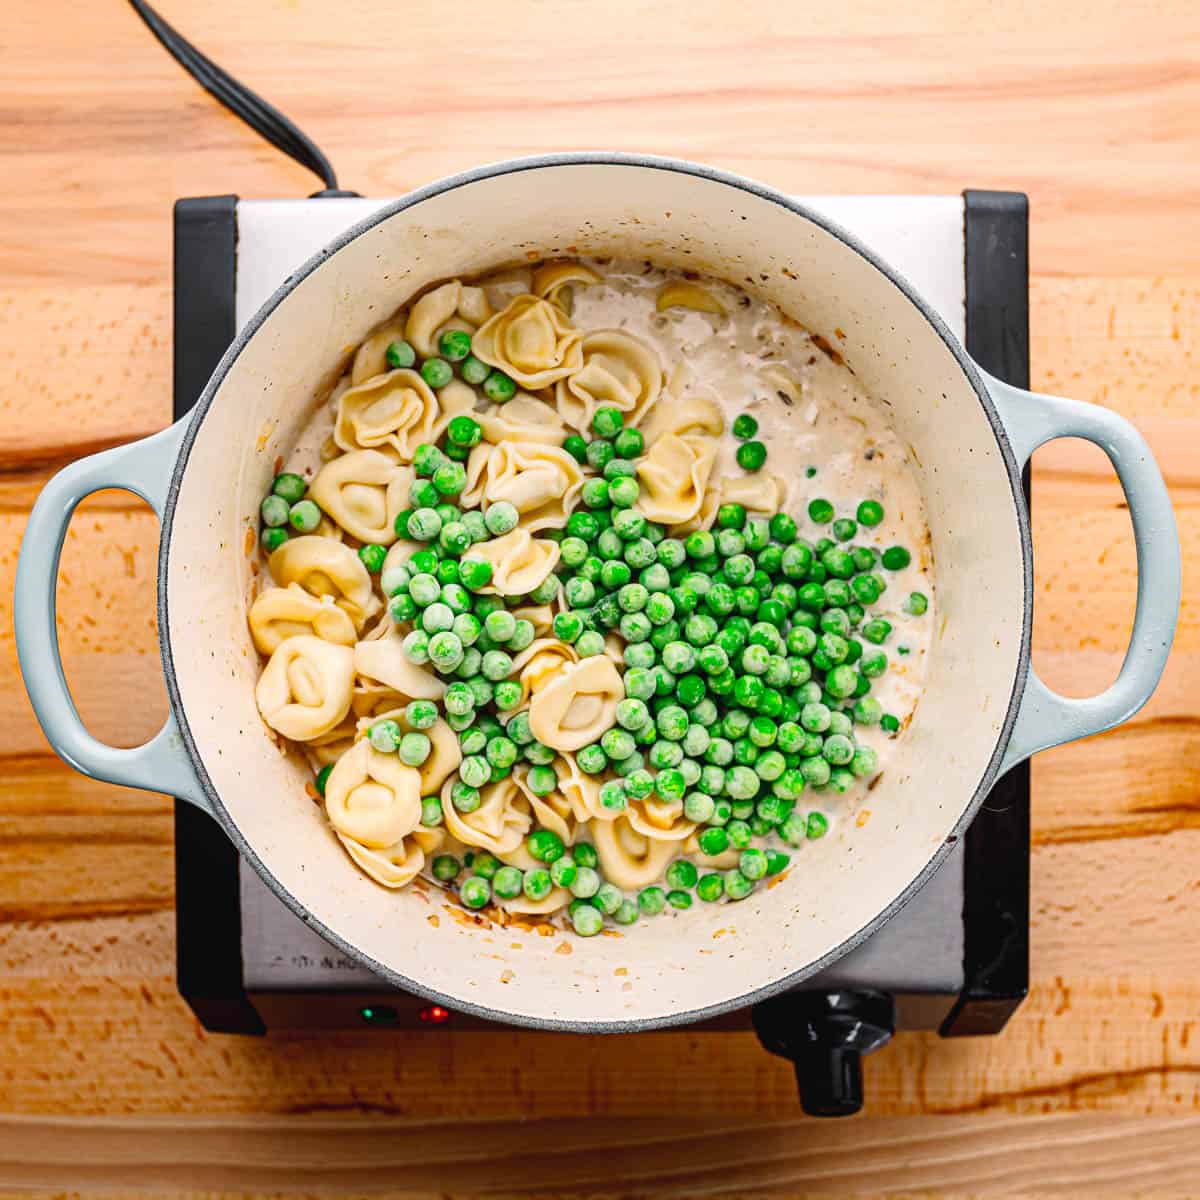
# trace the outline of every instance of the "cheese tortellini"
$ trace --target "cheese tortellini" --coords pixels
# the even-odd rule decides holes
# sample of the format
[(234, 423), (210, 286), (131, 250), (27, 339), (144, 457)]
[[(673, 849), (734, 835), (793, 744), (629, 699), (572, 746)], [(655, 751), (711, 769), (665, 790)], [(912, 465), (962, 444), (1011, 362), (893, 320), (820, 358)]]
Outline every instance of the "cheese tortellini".
[(558, 543), (547, 539), (535, 538), (525, 526), (519, 526), (509, 532), (470, 550), (466, 558), (487, 562), (493, 569), (492, 581), (482, 591), (505, 596), (524, 596), (540, 586), (550, 575), (558, 563), (561, 551)]
[(545, 388), (578, 371), (583, 364), (582, 337), (559, 307), (534, 295), (524, 294), (514, 298), (504, 310), (491, 317), (476, 333), (473, 344), (475, 355), (484, 362), (502, 371), (524, 388), (531, 390)]
[(462, 495), (463, 502), (468, 505), (506, 501), (514, 505), (520, 515), (522, 526), (531, 533), (547, 528), (562, 528), (575, 505), (584, 479), (581, 466), (570, 453), (558, 447), (546, 444), (503, 441), (496, 446), (482, 442), (472, 450), (467, 465), (467, 486)]
[(596, 409), (602, 407), (614, 408), (625, 414), (627, 424), (637, 426), (658, 399), (662, 389), (663, 371), (657, 355), (653, 348), (635, 336), (621, 330), (601, 330), (586, 334), (582, 341), (582, 367), (557, 383), (556, 395), (559, 412), (567, 423), (581, 431), (589, 430)]
[(504, 442), (525, 442), (546, 445), (561, 446), (566, 436), (566, 426), (556, 407), (525, 393), (517, 393), (511, 400), (475, 414), (475, 418), (481, 427), (483, 438), (494, 445)]
[(406, 505), (413, 476), (411, 467), (397, 465), (386, 456), (374, 450), (359, 450), (342, 455), (323, 466), (309, 487), (309, 495), (334, 522), (359, 541), (388, 545), (396, 540), (395, 518)]
[(269, 656), (287, 638), (303, 634), (309, 634), (335, 644), (352, 645), (357, 641), (354, 623), (345, 611), (334, 604), (331, 597), (317, 597), (304, 590), (297, 582), (285, 587), (271, 587), (258, 594), (250, 609), (248, 620), (255, 647), (261, 654)]
[(597, 741), (613, 724), (617, 702), (624, 697), (624, 685), (613, 663), (606, 655), (596, 655), (564, 667), (540, 686), (532, 686), (529, 712), (531, 729), (539, 742), (558, 751), (573, 751)]
[(359, 741), (338, 760), (328, 778), (325, 787), (325, 804), (330, 823), (337, 832), (368, 848), (379, 849), (390, 847), (417, 827), (421, 814), (420, 776), (416, 770), (400, 762), (396, 755), (378, 752), (366, 741)]
[(619, 816), (611, 822), (597, 822), (592, 827), (594, 842), (604, 875), (618, 887), (635, 890), (651, 885), (661, 878), (671, 860), (679, 854), (679, 844), (673, 840), (665, 840), (637, 831), (627, 816)]
[(355, 551), (340, 542), (313, 534), (290, 538), (271, 554), (269, 561), (270, 573), (275, 582), (285, 587), (295, 582), (312, 595), (320, 597), (329, 596), (351, 619), (359, 630), (381, 607), (381, 601), (374, 593), (370, 574)]
[(471, 412), (475, 402), (474, 390), (460, 381), (452, 381), (436, 395), (418, 372), (408, 369), (398, 369), (374, 377), (342, 393), (338, 399), (333, 438), (337, 446), (344, 451), (383, 449), (393, 451), (406, 463), (410, 463), (417, 446), (437, 439), (454, 416)]
[(452, 786), (448, 781), (442, 791), (442, 805), (447, 828), (452, 835), (464, 844), (486, 850), (500, 857), (510, 854), (521, 846), (533, 823), (533, 816), (528, 797), (513, 778), (509, 777), (487, 785), (482, 789), (481, 802), (472, 812), (460, 812), (455, 806)]
[(307, 741), (326, 733), (341, 722), (350, 710), (354, 673), (354, 652), (350, 647), (329, 642), (314, 636), (301, 634), (282, 640), (272, 654), (258, 681), (255, 697), (262, 717), (277, 732), (294, 741)]
[(657, 438), (637, 467), (643, 492), (640, 507), (648, 518), (674, 527), (695, 517), (700, 513), (716, 459), (717, 444), (713, 439), (699, 436), (681, 437), (669, 432)]

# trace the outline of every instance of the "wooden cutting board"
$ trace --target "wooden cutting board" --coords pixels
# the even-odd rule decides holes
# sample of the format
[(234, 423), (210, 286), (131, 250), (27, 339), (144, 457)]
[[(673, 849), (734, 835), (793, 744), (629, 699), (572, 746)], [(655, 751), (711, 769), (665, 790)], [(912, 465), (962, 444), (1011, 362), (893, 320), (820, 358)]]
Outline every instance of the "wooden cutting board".
[[(0, 759), (0, 1191), (242, 1195), (316, 1191), (704, 1193), (1191, 1194), (1200, 1164), (1200, 770), (1192, 688), (1200, 674), (1200, 610), (1187, 593), (1174, 657), (1155, 700), (1124, 730), (1043, 755), (1035, 765), (1032, 994), (1003, 1037), (963, 1043), (907, 1034), (867, 1064), (869, 1114), (840, 1125), (799, 1120), (789, 1066), (764, 1055), (751, 1037), (660, 1035), (601, 1041), (511, 1033), (393, 1043), (372, 1034), (252, 1041), (206, 1035), (177, 996), (173, 985), (172, 826), (168, 800), (87, 782), (58, 764), (39, 733), (18, 681), (10, 618), (12, 572), (28, 508), (47, 475), (79, 455), (151, 432), (170, 420), (170, 203), (179, 195), (302, 196), (316, 183), (219, 111), (162, 53), (125, 7), (95, 0), (70, 6), (10, 0), (0, 50)], [(229, 70), (277, 102), (331, 153), (346, 187), (392, 195), (472, 163), (555, 149), (598, 147), (685, 155), (798, 192), (955, 192), (965, 185), (1026, 190), (1032, 200), (1034, 386), (1117, 408), (1145, 431), (1174, 491), (1190, 584), (1200, 549), (1200, 36), (1189, 0), (1041, 5), (731, 3), (727, 0), (435, 3), (163, 0), (165, 13)], [(1113, 677), (1128, 637), (1136, 572), (1122, 495), (1098, 451), (1060, 442), (1035, 458), (1036, 664), (1052, 686), (1085, 695)], [(154, 731), (165, 712), (152, 609), (156, 521), (127, 496), (107, 493), (85, 506), (68, 535), (59, 600), (64, 656), (81, 711), (99, 735), (130, 745)]]

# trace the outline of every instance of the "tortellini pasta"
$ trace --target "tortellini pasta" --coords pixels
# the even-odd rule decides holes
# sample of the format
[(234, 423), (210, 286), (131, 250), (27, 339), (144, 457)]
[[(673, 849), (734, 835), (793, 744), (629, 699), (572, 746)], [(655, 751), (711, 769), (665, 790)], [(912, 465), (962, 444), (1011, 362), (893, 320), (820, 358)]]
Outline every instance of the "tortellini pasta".
[(418, 445), (436, 440), (453, 417), (470, 412), (474, 408), (475, 394), (467, 384), (454, 380), (435, 394), (418, 372), (408, 369), (398, 369), (374, 377), (344, 392), (337, 401), (333, 440), (344, 451), (372, 449), (393, 451), (408, 464)]
[(647, 446), (652, 446), (661, 437), (668, 434), (681, 438), (699, 435), (717, 437), (724, 432), (725, 424), (719, 405), (713, 400), (694, 396), (681, 399), (663, 397), (653, 408), (644, 424), (643, 431)]
[(335, 831), (368, 848), (379, 849), (393, 846), (417, 827), (421, 814), (420, 778), (416, 770), (402, 763), (396, 755), (378, 752), (366, 741), (359, 741), (338, 760), (326, 781), (325, 804), (329, 820)]
[[(344, 391), (343, 382), (351, 386), (355, 386), (387, 371), (386, 352), (389, 345), (404, 338), (404, 320), (394, 320), (387, 323), (363, 342), (354, 356), (353, 363), (348, 380), (339, 383), (338, 387)], [(339, 397), (339, 392), (336, 388), (330, 400), (335, 403)]]
[(571, 310), (572, 285), (593, 285), (601, 282), (601, 277), (592, 269), (577, 261), (564, 261), (544, 264), (533, 273), (531, 290), (538, 296), (558, 305), (570, 316)]
[(512, 596), (525, 595), (544, 582), (553, 571), (560, 558), (560, 548), (557, 542), (533, 537), (528, 528), (519, 525), (508, 533), (471, 548), (465, 558), (488, 562), (493, 568), (492, 582), (481, 589), (487, 593)]
[(494, 405), (485, 411), (476, 413), (475, 418), (481, 427), (484, 439), (494, 445), (506, 441), (561, 446), (566, 436), (566, 425), (555, 407), (525, 393), (518, 393), (506, 403)]
[(511, 502), (520, 514), (522, 526), (531, 533), (546, 528), (562, 528), (576, 503), (583, 483), (583, 472), (578, 462), (566, 450), (550, 445), (504, 441), (495, 446), (482, 442), (472, 450), (467, 465), (467, 486), (462, 495), (463, 503), (470, 506), (501, 501)]
[(528, 787), (528, 767), (518, 767), (514, 772), (514, 778), (526, 797), (537, 824), (556, 833), (568, 847), (574, 844), (587, 818), (579, 818), (570, 800), (558, 791), (553, 791), (544, 796), (539, 796)]
[(629, 890), (635, 890), (648, 886), (661, 878), (668, 864), (679, 852), (678, 842), (647, 836), (634, 828), (626, 816), (620, 816), (610, 822), (597, 822), (592, 827), (595, 846), (604, 875), (617, 886)]
[(600, 330), (587, 333), (582, 340), (582, 367), (557, 384), (556, 396), (559, 413), (568, 424), (581, 431), (589, 430), (596, 408), (613, 407), (625, 414), (627, 424), (637, 426), (658, 399), (662, 389), (663, 371), (656, 352), (644, 341), (622, 330)]
[(721, 316), (726, 316), (726, 310), (710, 289), (689, 281), (677, 280), (668, 283), (661, 288), (656, 299), (656, 307), (659, 312), (678, 307)]
[(543, 684), (532, 688), (529, 713), (531, 730), (539, 742), (558, 751), (573, 751), (598, 740), (613, 724), (617, 702), (624, 697), (624, 685), (613, 663), (604, 655), (595, 655), (563, 668)]
[(263, 719), (280, 734), (294, 741), (307, 741), (326, 733), (341, 722), (350, 709), (354, 670), (354, 652), (350, 647), (329, 642), (314, 636), (301, 634), (283, 640), (272, 654), (256, 685), (256, 701)]
[(527, 705), (532, 695), (539, 691), (567, 666), (579, 662), (579, 656), (572, 646), (553, 638), (544, 638), (536, 640), (514, 658), (512, 673), (520, 683), (522, 690), (519, 708)]
[(388, 545), (396, 540), (395, 518), (407, 504), (408, 492), (414, 477), (411, 467), (398, 465), (386, 456), (374, 450), (360, 450), (344, 454), (323, 466), (309, 486), (309, 495), (331, 519), (360, 541)]
[(270, 656), (284, 639), (308, 633), (334, 644), (353, 645), (356, 640), (355, 625), (346, 612), (336, 606), (330, 597), (321, 598), (311, 595), (296, 582), (285, 588), (271, 587), (258, 594), (251, 607), (248, 618), (252, 638), (256, 648), (263, 655)]
[(477, 332), (473, 341), (474, 354), (484, 362), (504, 372), (524, 388), (535, 390), (547, 387), (579, 370), (583, 363), (581, 336), (558, 306), (531, 294), (514, 297), (504, 310), (490, 318)]
[(529, 799), (511, 776), (485, 786), (482, 790), (481, 802), (473, 812), (460, 813), (453, 803), (452, 784), (448, 781), (442, 789), (442, 803), (445, 822), (451, 834), (464, 844), (486, 850), (502, 858), (521, 846), (533, 823)]
[(668, 433), (658, 437), (637, 467), (642, 490), (639, 508), (649, 519), (668, 525), (677, 525), (695, 518), (700, 512), (716, 458), (716, 442), (709, 438), (696, 436), (682, 437)]
[(354, 671), (359, 675), (384, 685), (407, 700), (441, 700), (447, 686), (433, 673), (412, 662), (404, 652), (402, 645), (403, 638), (397, 627), (390, 620), (382, 623), (372, 636), (357, 643), (352, 653)]
[(350, 857), (363, 872), (376, 882), (389, 889), (399, 889), (411, 882), (424, 868), (427, 858), (440, 847), (445, 838), (444, 830), (418, 827), (391, 846), (381, 849), (371, 849), (338, 832), (338, 837)]
[(484, 288), (465, 286), (456, 279), (440, 286), (425, 294), (413, 305), (405, 329), (406, 337), (421, 357), (428, 358), (438, 354), (437, 340), (440, 334), (447, 328), (466, 328), (470, 331), (485, 323), (493, 313)]
[(336, 604), (346, 612), (359, 630), (381, 607), (381, 602), (373, 592), (370, 574), (355, 551), (343, 544), (314, 534), (290, 538), (271, 554), (269, 561), (270, 573), (275, 582), (285, 587), (295, 582), (314, 596), (331, 596)]
[(720, 505), (728, 503), (740, 503), (751, 516), (768, 516), (782, 509), (786, 503), (787, 487), (782, 477), (763, 472), (750, 475), (723, 478), (718, 486), (707, 489), (696, 516), (675, 525), (671, 534), (677, 535), (695, 528), (711, 528)]

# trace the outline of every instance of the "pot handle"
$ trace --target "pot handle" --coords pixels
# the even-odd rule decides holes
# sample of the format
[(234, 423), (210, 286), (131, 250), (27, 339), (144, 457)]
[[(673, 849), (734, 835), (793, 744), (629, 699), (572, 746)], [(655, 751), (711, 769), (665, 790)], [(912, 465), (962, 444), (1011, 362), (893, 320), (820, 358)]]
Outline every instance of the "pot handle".
[(1040, 750), (1111, 729), (1136, 713), (1151, 696), (1165, 668), (1177, 622), (1181, 592), (1180, 550), (1173, 510), (1164, 480), (1145, 440), (1128, 421), (1105, 407), (1026, 391), (982, 373), (1018, 461), (1023, 466), (1038, 447), (1058, 437), (1080, 437), (1100, 447), (1112, 462), (1124, 491), (1133, 524), (1138, 572), (1137, 600), (1131, 638), (1118, 678), (1107, 690), (1089, 698), (1067, 698), (1050, 691), (1030, 667), (1013, 733), (1000, 768), (1002, 773)]
[(145, 745), (127, 749), (105, 745), (88, 732), (75, 707), (64, 675), (56, 625), (56, 587), (61, 551), (71, 516), (82, 499), (103, 488), (120, 488), (143, 498), (161, 518), (181, 440), (187, 428), (186, 418), (153, 436), (76, 461), (56, 474), (43, 489), (34, 506), (22, 540), (15, 582), (14, 624), (20, 668), (35, 715), (53, 749), (70, 767), (105, 782), (177, 795), (211, 812), (193, 769), (172, 711), (158, 733)]

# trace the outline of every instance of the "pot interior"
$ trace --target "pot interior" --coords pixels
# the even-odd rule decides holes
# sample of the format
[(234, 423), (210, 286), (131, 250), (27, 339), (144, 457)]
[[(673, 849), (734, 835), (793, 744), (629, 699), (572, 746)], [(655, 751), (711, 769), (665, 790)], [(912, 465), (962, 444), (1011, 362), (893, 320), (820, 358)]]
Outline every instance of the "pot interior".
[[(996, 752), (1020, 670), (1025, 612), (1025, 562), (1012, 477), (989, 418), (955, 354), (899, 286), (841, 238), (779, 200), (712, 177), (661, 165), (573, 162), (478, 175), (404, 203), (328, 256), (252, 325), (205, 401), (168, 527), (166, 628), (182, 720), (225, 815), (260, 867), (319, 926), (361, 957), (425, 994), (519, 1020), (617, 1028), (627, 1023), (676, 1021), (814, 969), (849, 944), (914, 883), (962, 823)], [(244, 622), (259, 499), (351, 348), (414, 293), (438, 279), (480, 273), (515, 261), (577, 254), (637, 257), (717, 275), (763, 296), (836, 346), (870, 393), (890, 405), (898, 431), (914, 451), (931, 530), (939, 602), (925, 694), (897, 755), (868, 798), (869, 819), (836, 823), (829, 837), (802, 848), (784, 882), (735, 905), (701, 905), (671, 920), (643, 921), (623, 935), (583, 940), (518, 928), (484, 928), (452, 915), (438, 894), (386, 891), (358, 872), (305, 792), (308, 768), (280, 755), (259, 718), (253, 696), (260, 665)], [(789, 479), (789, 510), (807, 501), (801, 464), (771, 463)]]

